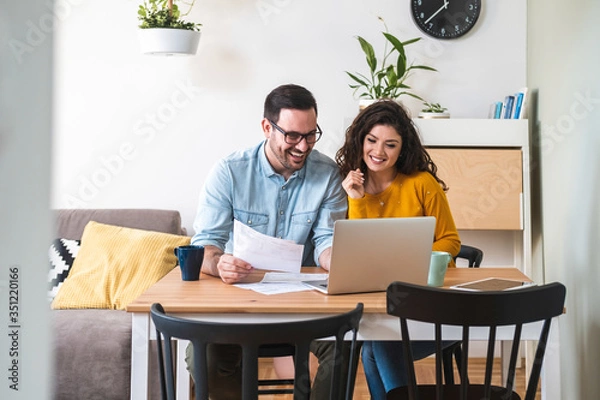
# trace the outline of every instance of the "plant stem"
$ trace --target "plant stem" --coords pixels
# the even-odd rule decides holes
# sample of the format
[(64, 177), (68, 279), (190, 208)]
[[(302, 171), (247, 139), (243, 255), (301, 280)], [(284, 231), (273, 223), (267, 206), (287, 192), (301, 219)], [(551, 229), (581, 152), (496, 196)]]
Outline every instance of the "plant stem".
[(173, 2), (173, 0), (168, 0), (168, 3), (169, 15), (172, 16)]

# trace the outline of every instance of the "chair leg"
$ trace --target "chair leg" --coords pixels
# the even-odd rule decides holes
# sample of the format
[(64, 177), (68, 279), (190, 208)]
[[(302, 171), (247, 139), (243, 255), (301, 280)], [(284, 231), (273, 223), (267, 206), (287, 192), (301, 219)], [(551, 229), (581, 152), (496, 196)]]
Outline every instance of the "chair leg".
[(456, 347), (461, 347), (455, 344), (446, 348), (442, 350), (442, 359), (445, 383), (448, 385), (454, 385), (453, 359), (454, 349)]
[[(462, 361), (462, 357), (461, 342), (458, 342), (444, 349), (442, 353), (442, 357), (444, 377), (445, 383), (448, 385), (454, 385), (455, 383), (454, 377), (453, 360), (456, 359), (456, 364), (459, 369)], [(468, 376), (467, 378), (467, 384), (468, 382)]]
[[(454, 357), (456, 361), (457, 366), (460, 366), (462, 362), (462, 349), (460, 344), (457, 344), (453, 350)], [(468, 376), (466, 377), (466, 381), (467, 385), (469, 383)]]

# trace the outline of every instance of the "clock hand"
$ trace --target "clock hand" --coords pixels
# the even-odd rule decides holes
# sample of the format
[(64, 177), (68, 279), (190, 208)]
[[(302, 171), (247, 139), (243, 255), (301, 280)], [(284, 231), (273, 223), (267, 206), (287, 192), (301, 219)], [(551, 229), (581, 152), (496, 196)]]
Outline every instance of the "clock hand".
[(450, 3), (446, 0), (444, 0), (444, 5), (441, 7), (432, 15), (424, 22), (425, 24), (427, 23), (439, 13), (444, 9), (447, 9), (447, 7), (449, 4)]

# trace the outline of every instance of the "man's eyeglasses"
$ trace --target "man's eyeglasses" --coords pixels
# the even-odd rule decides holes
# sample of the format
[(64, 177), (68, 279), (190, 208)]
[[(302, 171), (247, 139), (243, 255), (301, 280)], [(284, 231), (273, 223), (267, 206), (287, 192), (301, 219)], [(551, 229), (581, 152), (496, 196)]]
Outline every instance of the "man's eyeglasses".
[(285, 131), (275, 123), (269, 119), (270, 124), (281, 133), (284, 135), (284, 139), (287, 144), (299, 144), (304, 138), (308, 144), (313, 144), (317, 142), (322, 136), (322, 132), (320, 128), (317, 123), (317, 129), (314, 131), (306, 134), (302, 134), (297, 132), (287, 132)]

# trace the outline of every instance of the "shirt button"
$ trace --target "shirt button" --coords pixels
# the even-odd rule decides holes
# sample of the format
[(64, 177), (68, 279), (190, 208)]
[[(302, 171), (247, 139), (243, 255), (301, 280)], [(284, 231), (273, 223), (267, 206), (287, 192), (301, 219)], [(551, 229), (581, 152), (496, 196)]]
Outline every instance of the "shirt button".
[(286, 190), (286, 186), (284, 186), (286, 185), (282, 186), (282, 190)]
[(253, 224), (252, 223), (252, 220), (248, 220), (247, 223), (249, 225)]
[(284, 213), (284, 211), (282, 210), (280, 210), (280, 215), (283, 215)]
[(311, 223), (311, 219), (307, 219), (307, 223)]

